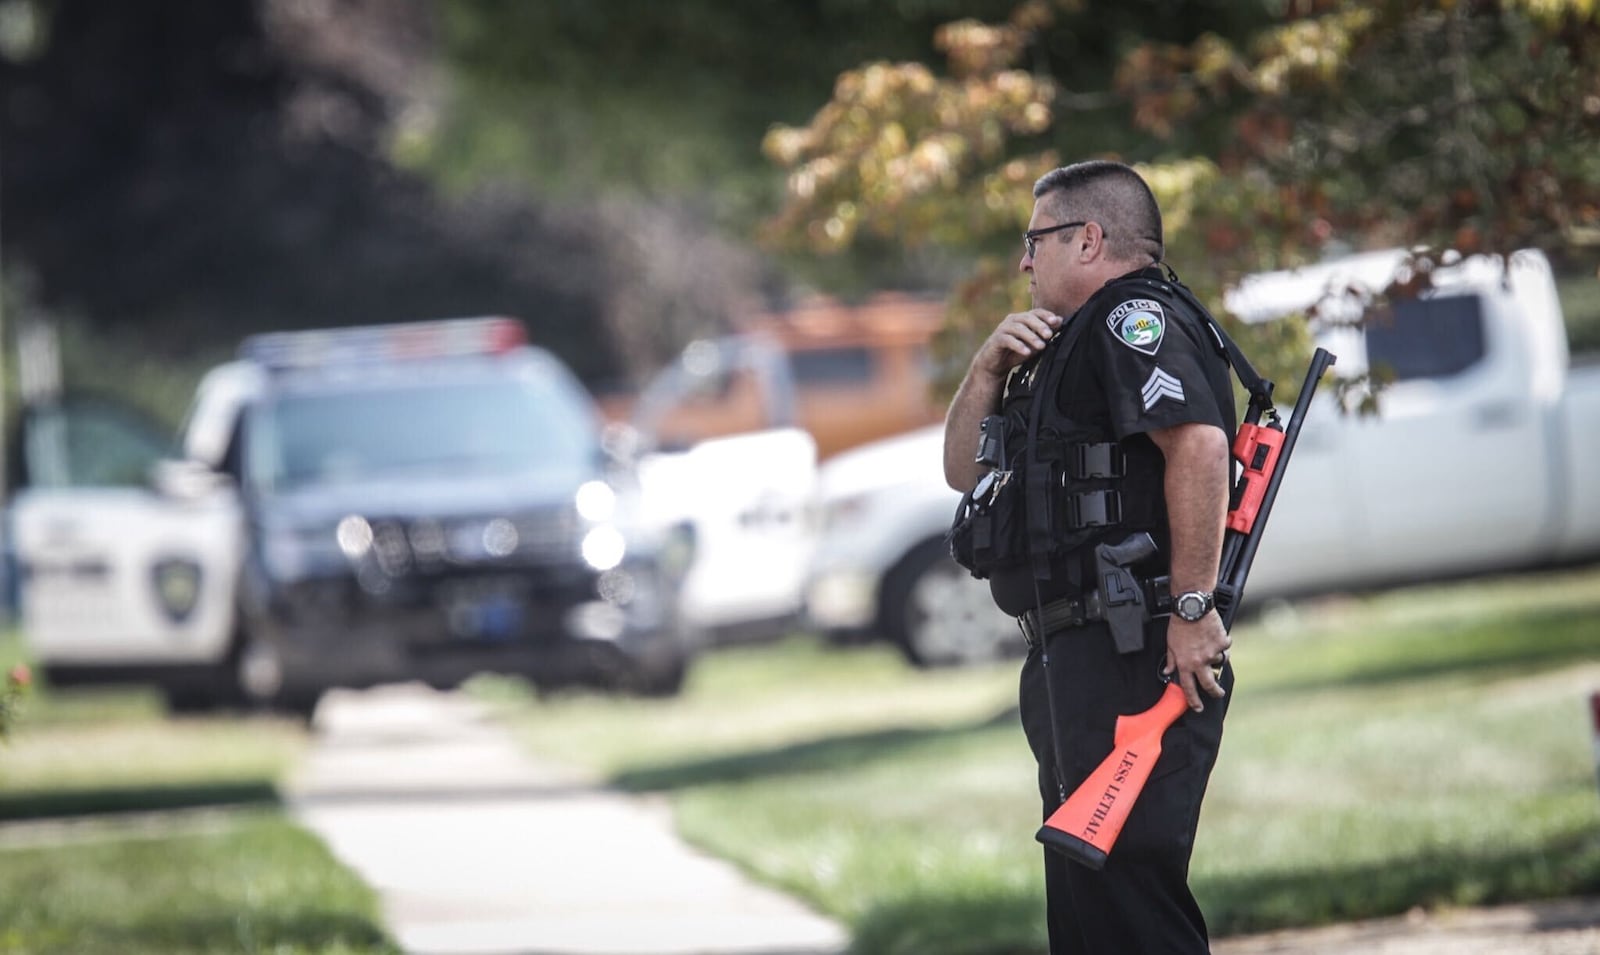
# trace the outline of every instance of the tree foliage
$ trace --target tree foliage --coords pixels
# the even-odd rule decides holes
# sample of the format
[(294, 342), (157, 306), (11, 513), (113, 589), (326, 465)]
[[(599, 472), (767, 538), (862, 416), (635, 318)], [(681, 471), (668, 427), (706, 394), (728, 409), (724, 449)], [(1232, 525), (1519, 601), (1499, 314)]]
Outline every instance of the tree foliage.
[[(1001, 314), (1026, 303), (1009, 255), (1030, 213), (1032, 179), (1062, 161), (1109, 155), (1135, 162), (1150, 182), (1166, 214), (1169, 259), (1189, 283), (1221, 308), (1221, 288), (1249, 271), (1304, 263), (1335, 247), (1401, 245), (1500, 253), (1528, 245), (1552, 251), (1600, 232), (1600, 13), (1592, 0), (1286, 0), (1254, 29), (1233, 38), (1205, 30), (1177, 41), (1146, 37), (1129, 42), (1103, 89), (1069, 90), (1025, 62), (1078, 7), (1072, 0), (1025, 0), (1002, 22), (958, 21), (937, 34), (949, 68), (941, 75), (920, 63), (873, 63), (841, 75), (831, 100), (805, 126), (777, 128), (766, 138), (766, 155), (788, 171), (785, 207), (768, 222), (768, 241), (821, 253), (841, 253), (865, 236), (917, 245), (940, 242), (984, 249), (952, 294), (946, 349), (968, 355)], [(1115, 96), (1145, 142), (1131, 149), (1075, 120), (1095, 94)], [(1308, 339), (1279, 329), (1257, 347), (1270, 371), (1290, 380)]]
[[(424, 179), (388, 163), (383, 143), (397, 96), (381, 77), (411, 77), (427, 55), (426, 42), (401, 40), (422, 16), (415, 4), (308, 4), (277, 0), (176, 0), (160, 4), (108, 4), (92, 0), (0, 4), (0, 203), (5, 213), (2, 257), (13, 294), (7, 310), (81, 320), (99, 345), (127, 343), (175, 362), (225, 353), (252, 331), (482, 314), (523, 316), (537, 340), (557, 351), (589, 381), (618, 374), (615, 342), (593, 316), (606, 307), (605, 291), (585, 279), (587, 265), (608, 248), (598, 231), (518, 195), (446, 201)], [(40, 24), (33, 43), (6, 42), (5, 17), (34, 9)]]
[(441, 105), (430, 121), (416, 124), (403, 143), (408, 157), (459, 183), (510, 177), (570, 197), (617, 194), (707, 201), (721, 221), (745, 223), (768, 198), (771, 171), (760, 161), (759, 139), (770, 121), (803, 117), (839, 70), (873, 54), (916, 58), (928, 55), (927, 31), (963, 7), (1002, 14), (1011, 0), (933, 0), (889, 5), (871, 0), (774, 0), (734, 5), (719, 0), (608, 0), (542, 0), (538, 3), (508, 3), (501, 0), (440, 0), (441, 50), (447, 79)]
[[(597, 195), (647, 202), (668, 201), (742, 240), (781, 202), (781, 183), (760, 149), (770, 124), (803, 122), (842, 72), (863, 62), (918, 63), (939, 60), (944, 25), (967, 17), (980, 34), (983, 21), (1005, 19), (1017, 0), (779, 0), (747, 4), (689, 0), (665, 5), (654, 0), (554, 0), (519, 4), (493, 0), (440, 0), (441, 90), (437, 100), (405, 118), (396, 141), (402, 160), (460, 188), (472, 189), (487, 179), (511, 180), (544, 196), (575, 202)], [(1232, 36), (1241, 5), (1231, 0), (1130, 0), (1108, 9), (1065, 11), (1051, 31), (1025, 51), (1032, 72), (1056, 82), (1110, 77), (1121, 45), (1136, 27), (1165, 42), (1191, 37), (1207, 23)], [(886, 287), (924, 288), (948, 271), (947, 245), (925, 244), (909, 256), (868, 231), (856, 235), (848, 257), (787, 256), (782, 279), (766, 287), (812, 283), (845, 293)], [(1135, 146), (1112, 119), (1109, 90), (1074, 98), (1076, 122), (1093, 125), (1108, 142)], [(956, 44), (981, 56), (976, 41)]]
[(940, 45), (960, 68), (953, 79), (939, 79), (924, 65), (875, 63), (841, 75), (833, 99), (804, 129), (778, 128), (767, 137), (766, 149), (783, 164), (794, 167), (787, 186), (793, 201), (768, 225), (771, 234), (798, 233), (814, 249), (826, 252), (847, 248), (862, 229), (883, 237), (903, 234), (908, 242), (959, 244), (972, 234), (989, 234), (1027, 217), (1027, 204), (1016, 199), (1017, 188), (1054, 161), (1051, 151), (1011, 160), (1007, 155), (1012, 139), (1041, 133), (1051, 121), (1052, 81), (1004, 65), (1015, 59), (1023, 31), (1013, 26), (991, 27), (965, 20), (940, 30)]
[[(1156, 185), (1168, 217), (1172, 263), (1202, 292), (1243, 271), (1315, 257), (1324, 243), (1432, 242), (1486, 250), (1558, 243), (1597, 230), (1595, 123), (1600, 113), (1594, 0), (1121, 0), (1113, 5), (1068, 0), (770, 0), (759, 4), (642, 0), (425, 0), (312, 4), (287, 0), (190, 0), (153, 6), (74, 0), (3, 0), (0, 16), (0, 189), (7, 270), (32, 273), (31, 302), (178, 352), (230, 343), (251, 329), (497, 311), (519, 314), (590, 381), (648, 370), (692, 335), (714, 330), (746, 295), (773, 294), (795, 275), (864, 287), (953, 284), (952, 355), (1021, 293), (1013, 271), (1033, 177), (1058, 161), (1110, 154), (1138, 163)], [(767, 247), (794, 253), (786, 276), (744, 254), (745, 235), (767, 214)], [(795, 260), (829, 258), (848, 267), (795, 269)], [(19, 30), (18, 13), (30, 11), (40, 29)]]
[(1234, 117), (1235, 139), (1216, 158), (1219, 178), (1250, 186), (1256, 207), (1204, 209), (1205, 249), (1236, 267), (1293, 262), (1335, 234), (1355, 244), (1425, 245), (1468, 252), (1561, 247), (1600, 225), (1600, 18), (1591, 0), (1388, 0), (1379, 3), (1325, 2), (1292, 3), (1284, 20), (1240, 47), (1206, 37), (1187, 47), (1146, 45), (1126, 61), (1117, 83), (1133, 102), (1135, 122), (1159, 136), (1203, 109), (1225, 107)]

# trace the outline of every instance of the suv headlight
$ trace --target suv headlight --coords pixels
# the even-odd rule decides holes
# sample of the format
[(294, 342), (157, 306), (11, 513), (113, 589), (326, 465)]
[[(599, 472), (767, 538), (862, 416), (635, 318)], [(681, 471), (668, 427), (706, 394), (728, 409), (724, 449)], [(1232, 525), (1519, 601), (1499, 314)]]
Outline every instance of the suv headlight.
[(578, 514), (586, 520), (596, 523), (606, 522), (612, 519), (616, 511), (616, 493), (610, 485), (602, 481), (592, 480), (581, 485), (576, 492), (575, 501)]
[(335, 538), (339, 548), (350, 560), (358, 560), (366, 555), (372, 547), (374, 536), (370, 523), (364, 518), (358, 515), (350, 515), (340, 521), (335, 530)]
[(587, 527), (583, 530), (580, 545), (580, 554), (585, 563), (596, 571), (609, 571), (621, 565), (628, 549), (627, 540), (615, 522), (618, 518), (619, 504), (617, 493), (611, 485), (601, 480), (590, 480), (581, 485), (576, 492), (574, 502), (577, 513)]
[(609, 524), (601, 524), (588, 530), (581, 543), (581, 554), (586, 563), (596, 570), (601, 571), (611, 570), (621, 564), (626, 552), (626, 542), (621, 532), (615, 527)]

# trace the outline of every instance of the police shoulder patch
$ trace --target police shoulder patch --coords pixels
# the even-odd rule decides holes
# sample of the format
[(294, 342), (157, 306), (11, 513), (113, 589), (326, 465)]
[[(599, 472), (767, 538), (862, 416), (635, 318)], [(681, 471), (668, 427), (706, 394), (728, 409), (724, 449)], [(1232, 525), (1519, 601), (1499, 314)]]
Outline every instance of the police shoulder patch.
[(1159, 348), (1165, 329), (1165, 317), (1160, 303), (1147, 299), (1131, 299), (1116, 306), (1107, 317), (1107, 327), (1123, 344), (1147, 355), (1154, 356)]

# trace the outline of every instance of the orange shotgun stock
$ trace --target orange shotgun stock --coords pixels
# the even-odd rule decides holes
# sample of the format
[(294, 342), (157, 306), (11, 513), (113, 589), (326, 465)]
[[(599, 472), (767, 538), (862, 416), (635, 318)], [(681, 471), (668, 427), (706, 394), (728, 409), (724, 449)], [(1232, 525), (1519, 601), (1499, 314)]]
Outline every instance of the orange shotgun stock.
[[(1102, 868), (1160, 755), (1163, 733), (1187, 710), (1187, 703), (1180, 685), (1170, 681), (1158, 701), (1146, 711), (1117, 718), (1112, 752), (1046, 821), (1035, 836), (1040, 842), (1095, 870)], [(1232, 452), (1242, 467), (1232, 496), (1221, 562), (1222, 571), (1216, 593), (1217, 606), (1226, 627), (1230, 628), (1252, 563), (1310, 400), (1324, 372), (1334, 364), (1335, 357), (1324, 349), (1317, 348), (1286, 428), (1282, 425), (1270, 403), (1270, 382), (1261, 401), (1253, 397), (1245, 424), (1240, 428)], [(1259, 423), (1262, 412), (1270, 418), (1266, 426)]]

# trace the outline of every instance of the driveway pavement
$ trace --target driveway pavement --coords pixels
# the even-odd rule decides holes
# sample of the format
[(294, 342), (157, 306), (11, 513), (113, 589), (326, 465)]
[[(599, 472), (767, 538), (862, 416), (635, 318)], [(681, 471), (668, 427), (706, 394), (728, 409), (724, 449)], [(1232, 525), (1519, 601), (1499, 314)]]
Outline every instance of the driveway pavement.
[(1288, 931), (1222, 940), (1213, 946), (1214, 955), (1440, 955), (1597, 955), (1600, 951), (1600, 897), (1475, 909), (1462, 909), (1350, 923), (1309, 930)]
[(405, 951), (435, 955), (835, 955), (846, 947), (845, 931), (790, 898), (750, 882), (731, 866), (688, 847), (675, 836), (665, 803), (607, 791), (575, 773), (534, 764), (474, 701), (408, 684), (357, 693), (331, 693), (318, 708), (316, 747), (287, 789), (293, 814), (379, 893), (386, 925)]

